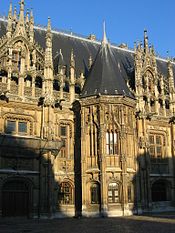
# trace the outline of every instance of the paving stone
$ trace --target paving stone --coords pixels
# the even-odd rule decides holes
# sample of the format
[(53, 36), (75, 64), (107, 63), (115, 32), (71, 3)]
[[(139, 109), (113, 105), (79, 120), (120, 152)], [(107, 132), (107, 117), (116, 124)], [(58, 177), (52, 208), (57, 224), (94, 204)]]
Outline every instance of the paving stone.
[(175, 214), (173, 215), (148, 216), (137, 216), (109, 218), (83, 218), (77, 219), (73, 218), (59, 219), (36, 220), (26, 219), (0, 219), (0, 233), (175, 233)]

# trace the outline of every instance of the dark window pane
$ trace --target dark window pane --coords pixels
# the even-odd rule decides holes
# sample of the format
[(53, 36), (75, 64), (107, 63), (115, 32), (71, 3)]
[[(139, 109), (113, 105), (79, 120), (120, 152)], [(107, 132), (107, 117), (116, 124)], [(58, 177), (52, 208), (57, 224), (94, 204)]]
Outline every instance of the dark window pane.
[(167, 185), (165, 181), (159, 181), (155, 182), (152, 186), (152, 201), (154, 202), (163, 201), (167, 201)]
[(128, 201), (129, 203), (132, 202), (132, 190), (131, 186), (128, 186)]
[(99, 197), (100, 199), (99, 194), (99, 185), (97, 184), (93, 184), (91, 187), (91, 204), (98, 204), (99, 202)]
[(12, 133), (16, 131), (16, 122), (14, 121), (7, 120), (6, 130), (5, 128), (6, 133)]
[(27, 122), (18, 122), (18, 132), (21, 133), (27, 133)]
[(154, 144), (154, 136), (150, 135), (149, 138), (150, 144)]
[(61, 126), (60, 131), (61, 136), (66, 136), (66, 126)]
[(161, 145), (161, 136), (156, 136), (156, 144), (157, 144)]
[(154, 157), (155, 155), (155, 150), (154, 146), (150, 146), (150, 155)]

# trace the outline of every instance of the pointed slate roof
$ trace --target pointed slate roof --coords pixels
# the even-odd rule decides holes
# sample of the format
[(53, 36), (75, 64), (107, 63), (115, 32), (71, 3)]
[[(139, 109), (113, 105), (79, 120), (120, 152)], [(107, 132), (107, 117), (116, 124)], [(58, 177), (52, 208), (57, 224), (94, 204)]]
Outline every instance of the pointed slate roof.
[(124, 76), (125, 70), (122, 64), (118, 61), (116, 59), (110, 47), (110, 45), (107, 40), (106, 34), (104, 29), (104, 33), (102, 42), (94, 62), (92, 66), (89, 74), (85, 83), (81, 96), (82, 97), (94, 96), (99, 94), (104, 95), (121, 95), (128, 96), (133, 98), (132, 94), (127, 86)]

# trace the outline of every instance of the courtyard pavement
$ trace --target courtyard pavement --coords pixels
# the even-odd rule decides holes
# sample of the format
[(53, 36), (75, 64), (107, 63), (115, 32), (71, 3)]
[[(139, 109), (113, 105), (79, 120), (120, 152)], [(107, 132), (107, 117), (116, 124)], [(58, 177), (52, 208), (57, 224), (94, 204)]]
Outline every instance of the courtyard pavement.
[(0, 233), (175, 233), (175, 214), (164, 214), (166, 215), (152, 216), (133, 216), (127, 217), (105, 218), (82, 218), (78, 219), (72, 218), (43, 220), (21, 219), (0, 219)]

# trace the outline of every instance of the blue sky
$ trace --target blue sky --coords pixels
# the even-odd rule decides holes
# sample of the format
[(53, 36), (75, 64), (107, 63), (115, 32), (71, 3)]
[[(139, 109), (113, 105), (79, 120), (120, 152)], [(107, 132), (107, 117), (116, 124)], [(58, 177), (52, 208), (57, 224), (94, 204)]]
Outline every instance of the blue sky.
[[(144, 29), (148, 29), (149, 42), (155, 46), (156, 53), (163, 57), (167, 57), (167, 51), (169, 51), (168, 56), (175, 57), (175, 0), (107, 0), (31, 0), (25, 0), (26, 8), (33, 8), (34, 16), (36, 24), (46, 25), (48, 16), (51, 16), (52, 26), (55, 28), (69, 30), (82, 35), (87, 36), (92, 33), (96, 35), (99, 40), (102, 36), (102, 24), (104, 19), (106, 22), (106, 26), (107, 36), (110, 42), (118, 44), (123, 43), (127, 43), (129, 47), (133, 48), (134, 42), (143, 40), (143, 33)], [(0, 0), (0, 15), (7, 15), (10, 0)], [(19, 0), (12, 0), (13, 5), (17, 5), (19, 10)]]

